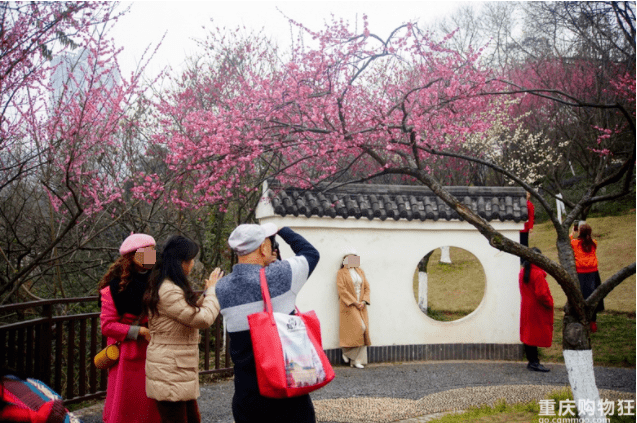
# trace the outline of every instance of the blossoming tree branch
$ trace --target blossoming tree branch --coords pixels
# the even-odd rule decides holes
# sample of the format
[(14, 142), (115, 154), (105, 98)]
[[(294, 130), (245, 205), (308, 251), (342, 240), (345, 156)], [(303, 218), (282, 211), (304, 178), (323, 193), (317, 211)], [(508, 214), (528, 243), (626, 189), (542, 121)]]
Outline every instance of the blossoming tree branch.
[[(0, 277), (0, 303), (13, 300), (20, 287), (33, 299), (38, 299), (28, 288), (43, 278), (53, 277), (61, 295), (65, 296), (62, 274), (66, 269), (65, 263), (71, 261), (70, 269), (77, 266), (77, 257), (90, 241), (114, 225), (122, 214), (124, 183), (132, 178), (136, 151), (135, 136), (139, 120), (135, 120), (134, 110), (143, 90), (140, 83), (141, 68), (125, 79), (120, 75), (117, 60), (118, 50), (108, 36), (108, 30), (119, 15), (112, 4), (95, 2), (5, 2), (0, 5), (2, 28), (0, 32), (0, 180), (0, 226), (3, 232), (1, 258), (3, 271)], [(111, 222), (98, 228), (98, 224), (107, 219)]]
[[(427, 186), (490, 241), (491, 246), (531, 261), (553, 276), (567, 295), (564, 350), (591, 350), (588, 322), (597, 302), (635, 271), (634, 263), (609, 278), (587, 301), (580, 291), (568, 235), (569, 226), (592, 204), (632, 194), (630, 182), (634, 174), (635, 153), (634, 142), (628, 152), (617, 137), (635, 137), (635, 73), (618, 66), (606, 73), (612, 80), (603, 96), (589, 100), (585, 94), (594, 88), (591, 63), (580, 63), (579, 77), (557, 87), (545, 86), (547, 73), (557, 75), (564, 70), (557, 62), (543, 62), (543, 74), (538, 72), (538, 63), (503, 74), (481, 66), (482, 49), (459, 52), (446, 46), (453, 33), (440, 40), (412, 24), (401, 25), (384, 38), (371, 32), (364, 17), (361, 33), (352, 32), (344, 22), (335, 21), (316, 32), (292, 21), (302, 34), (288, 56), (280, 56), (268, 43), (247, 39), (240, 43), (229, 43), (221, 32), (212, 35), (204, 45), (206, 51), (197, 68), (183, 74), (175, 89), (159, 106), (162, 131), (153, 141), (168, 148), (167, 164), (186, 189), (162, 192), (173, 201), (187, 208), (222, 202), (239, 188), (247, 193), (258, 189), (258, 181), (275, 175), (282, 184), (300, 187), (336, 186), (344, 181), (365, 181), (392, 174)], [(557, 232), (558, 263), (500, 234), (486, 221), (445, 190), (445, 180), (436, 176), (441, 164), (455, 163), (457, 173), (476, 165), (487, 168), (511, 183), (526, 188), (547, 212)], [(602, 120), (615, 126), (592, 128), (596, 136), (585, 152), (597, 165), (597, 177), (580, 199), (566, 199), (570, 212), (561, 224), (552, 205), (538, 193), (537, 179), (560, 163), (565, 163), (565, 153), (574, 142), (568, 140), (552, 141), (549, 135), (533, 129), (533, 122), (560, 117), (566, 119), (577, 107), (607, 112)], [(157, 175), (151, 175), (137, 195), (159, 195), (162, 189)], [(534, 151), (511, 154), (512, 149), (543, 145), (550, 160), (533, 157)], [(621, 189), (612, 195), (599, 195), (600, 189), (617, 183)]]

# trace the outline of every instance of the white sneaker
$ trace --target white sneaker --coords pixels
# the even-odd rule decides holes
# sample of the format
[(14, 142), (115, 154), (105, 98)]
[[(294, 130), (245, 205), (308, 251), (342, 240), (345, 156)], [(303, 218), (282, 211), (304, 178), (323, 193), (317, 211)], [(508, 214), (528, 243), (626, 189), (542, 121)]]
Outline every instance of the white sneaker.
[(348, 364), (350, 361), (348, 357), (344, 354), (342, 354), (342, 358), (345, 363)]
[(357, 362), (354, 362), (349, 365), (352, 367), (354, 367), (360, 369), (364, 369), (364, 366), (361, 364)]

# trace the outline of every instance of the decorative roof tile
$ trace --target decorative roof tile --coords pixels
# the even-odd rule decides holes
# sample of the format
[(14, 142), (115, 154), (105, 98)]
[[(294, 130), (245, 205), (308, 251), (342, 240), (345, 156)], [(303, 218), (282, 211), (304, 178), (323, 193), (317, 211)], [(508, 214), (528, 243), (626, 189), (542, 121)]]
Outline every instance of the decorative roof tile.
[[(282, 188), (273, 183), (268, 192), (275, 214), (282, 216), (336, 217), (361, 219), (365, 218), (369, 220), (380, 219), (433, 221), (444, 220), (461, 220), (457, 212), (453, 210), (439, 198), (427, 187), (395, 185), (350, 184), (333, 189), (321, 190), (307, 190), (296, 188)], [(528, 220), (528, 213), (525, 192), (521, 187), (474, 187), (454, 186), (445, 188), (461, 202), (488, 221), (492, 220), (522, 222)]]

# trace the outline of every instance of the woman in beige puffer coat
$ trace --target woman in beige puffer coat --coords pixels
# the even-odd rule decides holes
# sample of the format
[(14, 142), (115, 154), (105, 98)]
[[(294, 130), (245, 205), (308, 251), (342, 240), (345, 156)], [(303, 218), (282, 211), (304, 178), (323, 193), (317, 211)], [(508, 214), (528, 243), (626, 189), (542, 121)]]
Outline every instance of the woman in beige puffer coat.
[(146, 395), (157, 402), (162, 422), (167, 423), (200, 423), (201, 419), (196, 400), (199, 396), (199, 379), (198, 375), (200, 330), (212, 325), (219, 313), (219, 304), (215, 295), (215, 287), (217, 280), (223, 276), (223, 272), (218, 268), (213, 271), (205, 284), (206, 291), (198, 299), (187, 278), (194, 264), (194, 259), (200, 248), (191, 240), (181, 236), (173, 236), (166, 242), (161, 257), (151, 275), (144, 300), (149, 316), (150, 343), (147, 350), (146, 363)]

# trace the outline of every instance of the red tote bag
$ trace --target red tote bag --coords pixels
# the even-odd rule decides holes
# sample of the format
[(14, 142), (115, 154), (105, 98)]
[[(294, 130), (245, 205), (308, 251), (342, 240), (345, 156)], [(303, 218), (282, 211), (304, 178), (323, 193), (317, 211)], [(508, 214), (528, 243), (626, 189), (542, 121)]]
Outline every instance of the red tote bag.
[(264, 311), (249, 315), (248, 319), (256, 366), (258, 384), (261, 395), (271, 398), (288, 398), (306, 394), (322, 387), (334, 379), (335, 374), (322, 347), (320, 324), (315, 312), (300, 313), (297, 307), (295, 315), (273, 312), (271, 301), (264, 268), (260, 271), (261, 289), (264, 302)]

